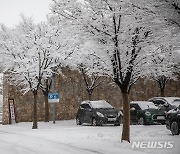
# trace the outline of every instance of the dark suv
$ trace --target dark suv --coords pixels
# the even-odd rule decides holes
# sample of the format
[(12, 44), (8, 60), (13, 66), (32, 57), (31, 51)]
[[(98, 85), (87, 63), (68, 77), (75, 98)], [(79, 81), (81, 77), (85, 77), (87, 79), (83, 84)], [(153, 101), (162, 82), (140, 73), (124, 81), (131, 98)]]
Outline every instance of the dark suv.
[(97, 101), (83, 101), (80, 105), (77, 113), (76, 120), (76, 124), (79, 125), (83, 124), (84, 123), (88, 123), (93, 125), (94, 126), (105, 124), (113, 124), (117, 126), (121, 125), (120, 124), (120, 116), (116, 110), (108, 103), (104, 100), (99, 100)]
[(180, 105), (178, 108), (174, 109), (171, 110), (166, 113), (166, 125), (167, 129), (169, 129), (173, 135), (179, 135), (180, 133)]
[(154, 97), (152, 98), (151, 98), (147, 101), (150, 101), (154, 103), (155, 105), (163, 110), (167, 111), (166, 112), (172, 109), (173, 109), (177, 108), (180, 104), (180, 98), (178, 97)]
[(164, 111), (163, 110), (159, 110), (152, 102), (144, 101), (134, 101), (130, 102), (130, 110), (131, 120), (131, 124), (138, 124), (142, 125), (153, 124), (165, 124), (165, 118), (166, 116)]

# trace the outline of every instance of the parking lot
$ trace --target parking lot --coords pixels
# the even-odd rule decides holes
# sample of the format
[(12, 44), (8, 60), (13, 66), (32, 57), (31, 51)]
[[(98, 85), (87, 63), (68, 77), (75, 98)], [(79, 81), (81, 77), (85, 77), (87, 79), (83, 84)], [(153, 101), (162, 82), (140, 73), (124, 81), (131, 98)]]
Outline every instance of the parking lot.
[[(150, 125), (146, 126), (140, 125), (131, 125), (131, 143), (121, 143), (120, 140), (121, 136), (122, 126), (102, 125), (104, 126), (91, 126), (85, 125), (79, 126), (75, 124), (75, 120), (70, 120), (66, 121), (56, 121), (56, 125), (49, 121), (49, 123), (39, 122), (38, 129), (33, 131), (31, 128), (33, 123), (21, 123), (9, 125), (0, 125), (0, 148), (1, 153), (6, 154), (32, 154), (36, 153), (43, 154), (83, 154), (116, 154), (120, 153), (133, 154), (147, 153), (160, 154), (179, 154), (180, 135), (176, 136), (172, 136), (170, 131), (165, 128), (165, 125)], [(157, 143), (157, 146), (152, 147), (148, 147), (147, 142), (152, 144)], [(139, 143), (144, 146), (136, 147)]]

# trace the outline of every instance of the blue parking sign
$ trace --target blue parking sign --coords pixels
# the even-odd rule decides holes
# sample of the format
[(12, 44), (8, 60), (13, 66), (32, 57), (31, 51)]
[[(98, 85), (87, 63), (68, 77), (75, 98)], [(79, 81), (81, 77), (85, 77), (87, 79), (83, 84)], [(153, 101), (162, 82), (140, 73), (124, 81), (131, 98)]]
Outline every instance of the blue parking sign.
[(48, 102), (51, 103), (58, 103), (60, 98), (59, 93), (48, 93)]

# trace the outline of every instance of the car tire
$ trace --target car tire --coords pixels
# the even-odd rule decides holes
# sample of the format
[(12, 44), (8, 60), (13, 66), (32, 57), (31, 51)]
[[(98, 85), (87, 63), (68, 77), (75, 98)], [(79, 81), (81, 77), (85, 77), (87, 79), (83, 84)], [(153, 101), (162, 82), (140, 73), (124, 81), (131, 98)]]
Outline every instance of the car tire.
[(81, 125), (82, 124), (79, 117), (76, 118), (76, 123), (77, 125)]
[(173, 121), (171, 124), (170, 130), (171, 130), (172, 135), (179, 135), (179, 129), (180, 129), (177, 121)]
[(113, 125), (115, 126), (120, 126), (120, 123), (116, 123), (116, 124)]
[(139, 118), (137, 123), (139, 124), (137, 125), (144, 125), (145, 123), (144, 119), (145, 118), (141, 117)]
[(93, 126), (97, 126), (97, 121), (94, 117), (92, 120), (92, 124)]

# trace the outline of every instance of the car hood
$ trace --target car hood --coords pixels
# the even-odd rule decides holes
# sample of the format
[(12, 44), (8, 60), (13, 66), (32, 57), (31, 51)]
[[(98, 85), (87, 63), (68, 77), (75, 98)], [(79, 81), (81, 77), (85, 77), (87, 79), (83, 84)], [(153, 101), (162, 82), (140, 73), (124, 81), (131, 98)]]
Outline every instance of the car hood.
[(164, 110), (155, 109), (151, 108), (147, 109), (144, 111), (148, 111), (152, 114), (156, 114), (165, 115), (165, 114)]
[(101, 109), (96, 109), (96, 111), (100, 112), (105, 115), (117, 115), (118, 113), (115, 109), (111, 108), (113, 109), (109, 108), (99, 108)]
[(170, 110), (166, 113), (169, 114), (180, 114), (180, 109), (173, 109), (171, 110)]

